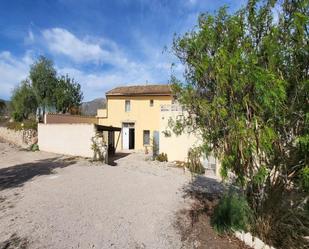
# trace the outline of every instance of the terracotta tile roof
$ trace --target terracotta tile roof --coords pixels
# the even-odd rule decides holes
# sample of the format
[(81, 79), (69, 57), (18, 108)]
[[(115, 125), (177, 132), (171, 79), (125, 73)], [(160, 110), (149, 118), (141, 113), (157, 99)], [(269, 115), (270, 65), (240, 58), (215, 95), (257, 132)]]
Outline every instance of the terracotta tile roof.
[(171, 95), (171, 89), (169, 85), (138, 85), (136, 86), (131, 86), (117, 87), (111, 90), (106, 93), (107, 96), (125, 96), (144, 95)]

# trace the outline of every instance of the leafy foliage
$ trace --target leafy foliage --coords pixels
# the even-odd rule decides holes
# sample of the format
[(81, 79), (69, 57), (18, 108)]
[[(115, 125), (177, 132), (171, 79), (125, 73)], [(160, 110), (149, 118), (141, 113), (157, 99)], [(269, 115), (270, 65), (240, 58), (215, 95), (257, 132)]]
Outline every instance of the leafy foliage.
[(0, 114), (1, 116), (4, 111), (5, 111), (6, 107), (5, 101), (1, 100), (0, 101)]
[(167, 162), (168, 160), (167, 154), (166, 153), (162, 153), (156, 156), (156, 160), (162, 162)]
[(37, 151), (39, 151), (39, 147), (38, 144), (32, 144), (29, 149), (34, 152)]
[(214, 211), (214, 213), (212, 217), (211, 222), (216, 230), (221, 233), (224, 232), (228, 232), (238, 230), (247, 231), (252, 221), (253, 216), (251, 210), (245, 197), (242, 196), (234, 191), (231, 190), (223, 196), (220, 200)]
[(32, 83), (33, 90), (36, 96), (37, 101), (39, 106), (43, 107), (43, 115), (45, 112), (45, 108), (53, 105), (54, 101), (54, 91), (57, 85), (57, 73), (55, 69), (52, 61), (42, 55), (31, 67), (29, 77)]
[(31, 114), (35, 114), (37, 107), (37, 103), (35, 95), (29, 81), (25, 80), (14, 90), (11, 99), (11, 103), (13, 111), (13, 117), (15, 121), (21, 121), (24, 119), (28, 119), (29, 115)]
[[(31, 79), (23, 81), (19, 87), (15, 89), (12, 96), (13, 118), (17, 121), (22, 121), (23, 119), (27, 119), (30, 113), (36, 114), (37, 107), (40, 110), (39, 114), (44, 116), (47, 107), (56, 107), (57, 112), (66, 113), (78, 114), (80, 105), (83, 98), (83, 95), (81, 91), (81, 86), (67, 75), (65, 76), (58, 77), (52, 61), (42, 56), (31, 66), (29, 78)], [(41, 108), (43, 112), (41, 114)]]
[(57, 112), (66, 113), (73, 111), (74, 108), (79, 107), (83, 98), (83, 94), (81, 93), (81, 89), (80, 84), (76, 83), (73, 79), (69, 78), (68, 75), (59, 78), (57, 82), (56, 88), (54, 91), (55, 103)]
[(198, 175), (203, 174), (205, 173), (205, 169), (200, 160), (201, 154), (201, 150), (198, 148), (191, 148), (188, 153), (188, 159), (185, 166), (186, 166), (193, 175), (197, 174)]
[(25, 129), (25, 130), (30, 129), (37, 130), (37, 122), (33, 120), (25, 120), (22, 122), (15, 122), (17, 121), (12, 122), (8, 122), (6, 126), (9, 130), (10, 129), (17, 131)]
[[(306, 225), (309, 217), (304, 215), (303, 203), (308, 202), (306, 189), (309, 146), (309, 40), (308, 32), (309, 20), (309, 2), (304, 0), (293, 1), (289, 0), (278, 2), (274, 0), (262, 1), (250, 0), (246, 7), (230, 15), (225, 8), (221, 8), (215, 15), (207, 14), (201, 15), (196, 29), (174, 40), (174, 52), (186, 67), (186, 85), (173, 78), (173, 89), (180, 103), (188, 110), (189, 116), (176, 127), (179, 131), (187, 126), (200, 131), (204, 142), (201, 147), (205, 153), (211, 152), (220, 159), (222, 167), (221, 172), (224, 178), (231, 172), (236, 176), (236, 183), (242, 188), (257, 219), (261, 219), (274, 227), (280, 227), (280, 231), (286, 235), (284, 239), (275, 241), (275, 247), (296, 248), (304, 248), (303, 236), (309, 233), (309, 229)], [(272, 214), (274, 209), (283, 215), (283, 206), (297, 222), (286, 222)], [(270, 230), (257, 230), (267, 239), (274, 240)], [(278, 18), (274, 20), (274, 12)], [(288, 233), (292, 228), (294, 233)]]

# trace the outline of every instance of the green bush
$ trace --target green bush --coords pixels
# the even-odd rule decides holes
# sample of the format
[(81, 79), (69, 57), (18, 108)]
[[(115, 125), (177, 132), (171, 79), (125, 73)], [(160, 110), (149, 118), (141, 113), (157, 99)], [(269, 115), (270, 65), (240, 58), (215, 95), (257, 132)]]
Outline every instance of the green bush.
[(10, 129), (17, 131), (19, 130), (26, 129), (26, 130), (29, 129), (37, 130), (37, 122), (34, 120), (25, 120), (22, 122), (10, 122), (7, 124), (7, 128)]
[(156, 157), (157, 162), (158, 161), (163, 162), (167, 162), (168, 160), (167, 154), (166, 153), (162, 153), (160, 154)]
[(249, 228), (252, 216), (251, 210), (245, 198), (239, 194), (234, 191), (230, 191), (223, 196), (220, 200), (217, 206), (215, 207), (211, 222), (215, 229), (216, 230), (221, 233), (223, 232), (227, 232), (235, 230), (241, 230), (245, 231)]
[(188, 161), (187, 161), (185, 166), (187, 167), (192, 174), (199, 174), (197, 175), (203, 174), (205, 173), (205, 169), (203, 165), (200, 160), (201, 154), (201, 152), (199, 148), (191, 148), (188, 153)]
[(34, 152), (35, 151), (39, 151), (39, 147), (38, 144), (33, 144), (30, 146), (30, 150)]
[(309, 166), (306, 166), (306, 167), (302, 169), (301, 174), (301, 185), (304, 191), (305, 190), (307, 192), (309, 192)]

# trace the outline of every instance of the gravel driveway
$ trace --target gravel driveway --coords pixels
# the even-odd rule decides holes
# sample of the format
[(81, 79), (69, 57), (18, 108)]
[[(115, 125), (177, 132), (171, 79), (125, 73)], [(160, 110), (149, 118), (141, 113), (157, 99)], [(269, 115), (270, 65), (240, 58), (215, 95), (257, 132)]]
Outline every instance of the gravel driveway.
[(137, 153), (127, 155), (123, 154), (116, 162), (117, 166), (100, 165), (94, 164), (84, 159), (67, 157), (49, 153), (24, 151), (5, 143), (0, 143), (0, 248), (52, 248), (56, 249), (69, 248), (163, 248), (193, 248), (195, 243), (184, 246), (180, 232), (175, 224), (177, 212), (190, 205), (191, 201), (184, 198), (183, 189), (190, 181), (190, 175), (179, 169), (162, 164), (145, 160), (145, 156)]
[(50, 153), (21, 151), (4, 143), (0, 143), (0, 197), (0, 224), (1, 228), (0, 243), (9, 242), (20, 247), (41, 248), (172, 248), (181, 248), (180, 238), (173, 225), (175, 212), (184, 204), (181, 191), (182, 186), (190, 179), (178, 169), (159, 166), (155, 163), (145, 161), (144, 156), (136, 153), (120, 158), (117, 162), (117, 166), (99, 166), (82, 159), (69, 158)]

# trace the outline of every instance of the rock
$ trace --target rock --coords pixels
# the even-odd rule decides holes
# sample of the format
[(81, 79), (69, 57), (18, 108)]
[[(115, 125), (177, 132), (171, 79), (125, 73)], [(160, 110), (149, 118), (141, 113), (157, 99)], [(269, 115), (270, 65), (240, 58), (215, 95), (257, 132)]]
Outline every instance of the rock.
[(253, 244), (254, 249), (263, 249), (265, 246), (264, 242), (258, 238), (256, 237), (254, 237), (254, 243), (253, 241), (254, 246)]
[(236, 230), (235, 235), (239, 240), (243, 241), (244, 236), (244, 232), (237, 231)]
[(254, 246), (253, 239), (252, 235), (249, 233), (245, 233), (243, 239), (244, 243), (249, 246), (252, 247)]

